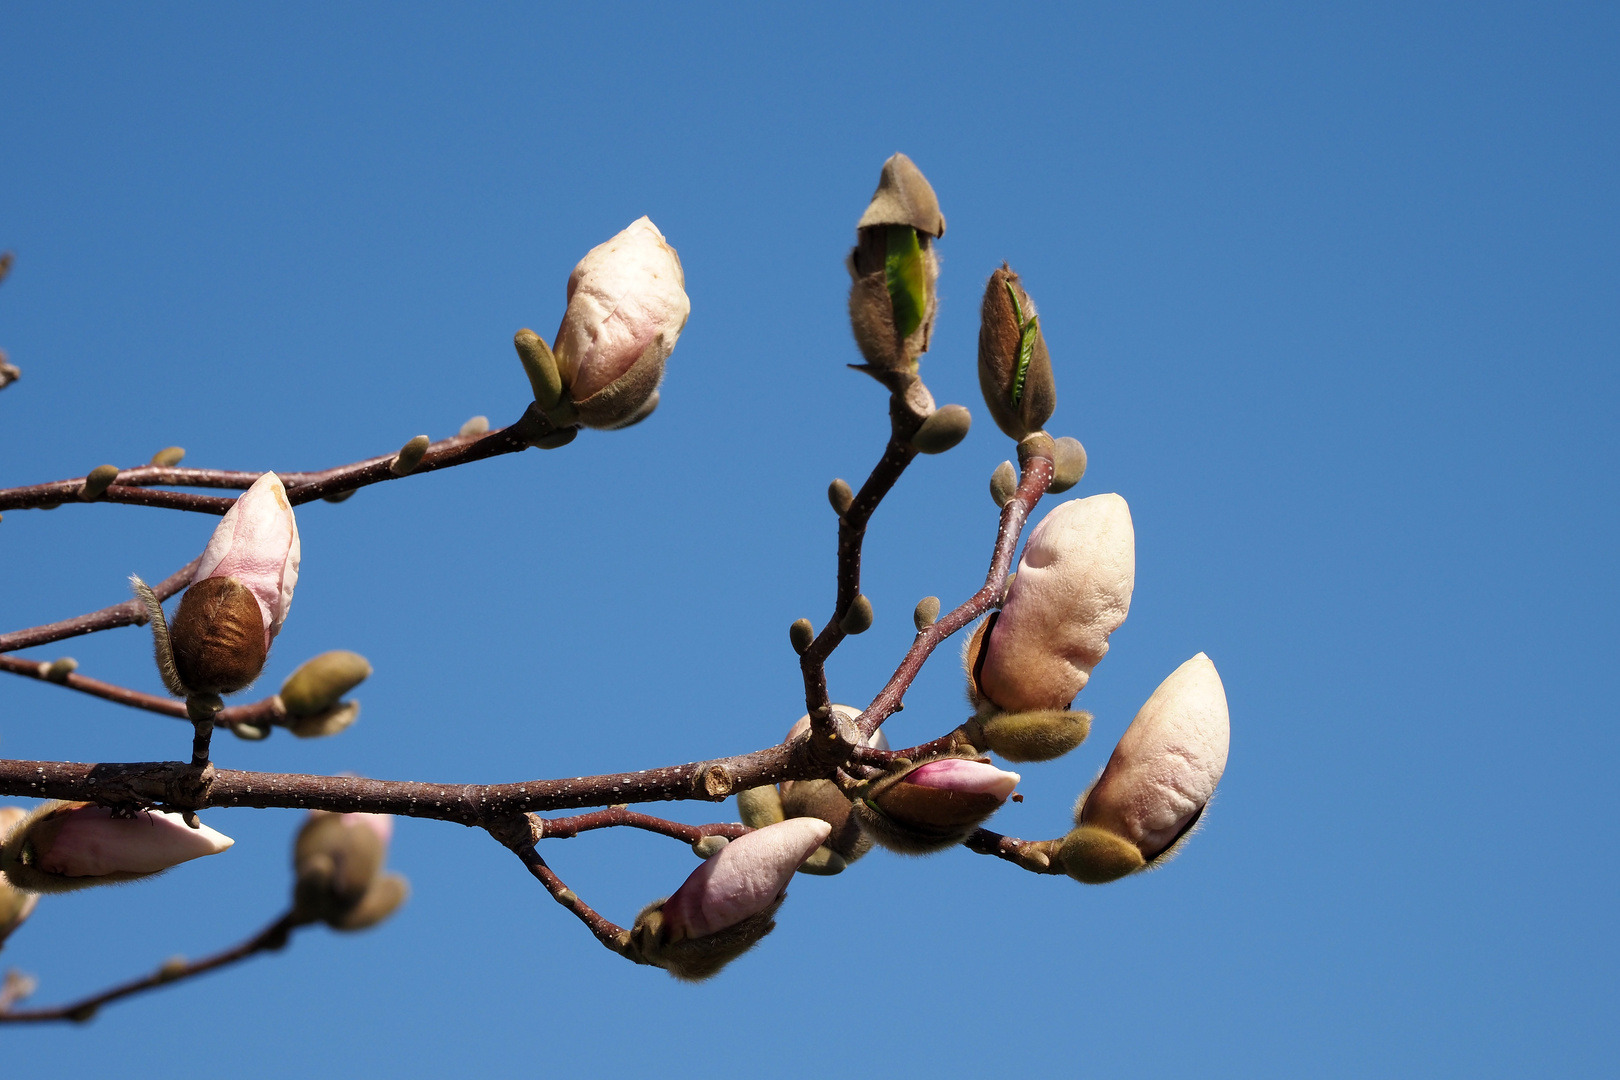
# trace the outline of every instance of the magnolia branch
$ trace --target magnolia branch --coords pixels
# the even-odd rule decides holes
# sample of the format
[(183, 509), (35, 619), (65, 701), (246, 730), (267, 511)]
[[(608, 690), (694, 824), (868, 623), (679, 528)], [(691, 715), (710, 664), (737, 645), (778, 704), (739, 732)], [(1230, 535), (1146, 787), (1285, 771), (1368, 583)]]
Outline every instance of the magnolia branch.
[[(52, 665), (0, 654), (0, 670), (61, 686), (120, 704), (153, 712), (190, 722), (186, 705), (183, 701), (130, 689), (70, 672), (58, 674), (52, 671)], [(228, 707), (215, 714), (215, 727), (231, 728), (244, 723), (251, 725), (276, 722), (287, 715), (277, 694), (253, 703)]]
[[(132, 598), (100, 610), (60, 621), (0, 635), (0, 653), (15, 651), (87, 634), (130, 625), (144, 625), (147, 618), (146, 609), (137, 597)], [(167, 600), (180, 592), (189, 584), (202, 560), (200, 555), (152, 588), (159, 600)]]

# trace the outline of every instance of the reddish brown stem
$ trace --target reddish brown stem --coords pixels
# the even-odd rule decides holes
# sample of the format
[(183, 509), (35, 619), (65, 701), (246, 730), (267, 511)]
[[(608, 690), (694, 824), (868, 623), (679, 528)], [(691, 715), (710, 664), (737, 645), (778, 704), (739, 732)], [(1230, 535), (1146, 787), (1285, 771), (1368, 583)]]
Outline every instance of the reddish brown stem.
[(684, 824), (618, 807), (603, 810), (564, 818), (535, 818), (541, 829), (541, 839), (571, 838), (583, 832), (612, 827), (631, 827), (656, 833), (692, 844), (706, 836), (722, 836), (735, 839), (753, 830), (739, 823), (714, 823), (698, 826)]
[(517, 849), (515, 853), (530, 872), (556, 900), (575, 915), (605, 947), (621, 955), (628, 955), (629, 932), (601, 915), (573, 893), (549, 867), (531, 844)]
[[(15, 651), (104, 630), (131, 625), (144, 625), (148, 616), (138, 597), (130, 599), (95, 612), (52, 623), (0, 635), (0, 653)], [(166, 600), (177, 594), (189, 584), (201, 560), (201, 555), (152, 588), (159, 600)]]
[[(65, 687), (124, 705), (180, 719), (189, 719), (184, 701), (141, 692), (73, 673), (53, 678), (47, 675), (39, 663), (12, 656), (0, 655), (0, 670)], [(277, 694), (253, 703), (228, 707), (215, 715), (215, 727), (232, 727), (243, 722), (256, 726), (283, 720), (286, 714)]]

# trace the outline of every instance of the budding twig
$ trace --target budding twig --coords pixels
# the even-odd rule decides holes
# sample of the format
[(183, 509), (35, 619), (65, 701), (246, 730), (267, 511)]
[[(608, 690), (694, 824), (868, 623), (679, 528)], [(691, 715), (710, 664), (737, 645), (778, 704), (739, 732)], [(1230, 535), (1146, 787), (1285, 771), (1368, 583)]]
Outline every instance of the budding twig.
[(672, 821), (622, 808), (615, 807), (586, 814), (563, 818), (537, 818), (542, 830), (541, 839), (571, 838), (583, 832), (610, 827), (630, 827), (660, 834), (692, 844), (707, 836), (721, 836), (734, 839), (754, 830), (739, 823), (715, 823), (697, 826)]
[[(185, 702), (172, 698), (149, 694), (73, 673), (48, 677), (37, 663), (16, 657), (0, 655), (0, 670), (61, 686), (120, 704), (180, 719), (189, 719)], [(215, 726), (228, 728), (244, 723), (258, 725), (266, 722), (273, 723), (286, 717), (277, 694), (254, 703), (228, 707), (215, 714)]]
[(515, 853), (533, 875), (557, 901), (573, 913), (605, 947), (618, 954), (628, 956), (629, 931), (602, 916), (582, 900), (553, 872), (531, 844), (516, 849)]
[[(90, 633), (132, 625), (144, 625), (147, 618), (146, 608), (138, 596), (89, 614), (0, 635), (0, 653), (15, 651)], [(167, 600), (180, 592), (189, 584), (201, 561), (200, 555), (151, 589), (159, 600)]]
[(234, 947), (198, 961), (166, 963), (153, 973), (68, 1004), (49, 1008), (28, 1009), (0, 1008), (0, 1023), (21, 1023), (63, 1021), (85, 1022), (93, 1018), (100, 1007), (114, 1001), (228, 966), (265, 951), (279, 950), (287, 944), (291, 932), (300, 925), (290, 911), (249, 939)]

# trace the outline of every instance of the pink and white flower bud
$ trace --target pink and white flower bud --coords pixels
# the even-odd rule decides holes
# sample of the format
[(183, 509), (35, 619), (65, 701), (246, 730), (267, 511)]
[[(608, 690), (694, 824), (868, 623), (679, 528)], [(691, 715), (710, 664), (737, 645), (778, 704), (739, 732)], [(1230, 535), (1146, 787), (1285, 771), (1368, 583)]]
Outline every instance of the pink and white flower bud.
[(1005, 771), (986, 763), (971, 759), (949, 758), (925, 763), (905, 776), (903, 782), (943, 791), (990, 796), (1003, 801), (1012, 794), (1021, 778), (1020, 774)]
[(794, 818), (754, 831), (734, 840), (702, 864), (663, 905), (664, 937), (669, 941), (704, 937), (733, 926), (774, 906), (799, 867), (831, 834), (831, 825), (817, 818)]
[(1224, 688), (1214, 664), (1200, 652), (1163, 681), (1136, 715), (1077, 814), (1077, 825), (1100, 827), (1135, 844), (1145, 861), (1151, 861), (1175, 843), (1203, 812), (1223, 773), (1229, 750), (1229, 713)]
[(180, 814), (149, 810), (136, 812), (131, 816), (116, 816), (111, 809), (90, 803), (45, 803), (9, 833), (0, 856), (0, 867), (14, 886), (38, 892), (64, 891), (95, 884), (129, 880), (158, 873), (178, 864), (227, 850), (235, 841), (208, 827), (189, 828)]
[(585, 425), (610, 428), (631, 419), (657, 389), (665, 364), (690, 314), (690, 302), (684, 290), (684, 275), (677, 253), (645, 215), (610, 240), (592, 249), (574, 268), (567, 286), (567, 306), (553, 349), (559, 375)]
[(238, 499), (217, 527), (204, 552), (192, 584), (215, 578), (230, 578), (251, 591), (259, 605), (264, 627), (266, 650), (285, 622), (299, 571), (301, 551), (295, 517), (282, 482), (274, 473), (265, 473)]
[(1108, 650), (1108, 636), (1127, 619), (1134, 583), (1134, 531), (1127, 502), (1115, 493), (1066, 502), (1053, 510), (1032, 532), (1007, 597), (989, 635), (976, 676), (977, 694), (1004, 712), (1067, 709)]
[(977, 759), (950, 758), (931, 761), (900, 771), (874, 783), (855, 804), (855, 818), (876, 842), (892, 850), (909, 854), (926, 854), (955, 845), (1000, 808), (1022, 778)]

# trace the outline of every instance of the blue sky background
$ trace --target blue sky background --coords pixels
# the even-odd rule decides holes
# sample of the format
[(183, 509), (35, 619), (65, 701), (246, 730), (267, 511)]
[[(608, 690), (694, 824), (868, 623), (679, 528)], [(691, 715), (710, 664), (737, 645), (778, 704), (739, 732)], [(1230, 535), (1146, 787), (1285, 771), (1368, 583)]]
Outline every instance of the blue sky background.
[[(788, 1078), (870, 1067), (940, 1075), (1599, 1076), (1615, 1062), (1616, 862), (1603, 833), (1615, 805), (1617, 167), (1619, 17), (1610, 5), (859, 5), (753, 6), (280, 4), (267, 8), (0, 5), (0, 243), (19, 258), (0, 294), (0, 341), (25, 376), (0, 396), (0, 486), (56, 479), (181, 443), (196, 466), (314, 469), (392, 450), (418, 432), (447, 436), (473, 413), (509, 423), (526, 403), (512, 331), (556, 329), (567, 273), (583, 253), (645, 212), (681, 251), (693, 307), (656, 415), (641, 427), (396, 484), (300, 511), (305, 573), (262, 689), (317, 651), (353, 647), (375, 663), (360, 724), (337, 740), (216, 744), (227, 766), (484, 783), (648, 766), (751, 749), (778, 738), (803, 709), (787, 624), (830, 611), (835, 529), (824, 486), (865, 477), (885, 438), (883, 391), (851, 371), (842, 259), (885, 156), (904, 149), (936, 186), (949, 222), (929, 386), (978, 417), (962, 447), (918, 462), (874, 519), (865, 565), (878, 622), (831, 663), (834, 699), (864, 705), (904, 651), (917, 597), (960, 601), (981, 581), (996, 523), (986, 478), (1011, 449), (979, 403), (973, 364), (981, 284), (1007, 258), (1039, 302), (1061, 392), (1051, 430), (1083, 439), (1092, 469), (1075, 496), (1117, 490), (1131, 502), (1139, 543), (1133, 612), (1079, 704), (1098, 716), (1092, 742), (1062, 762), (1023, 768), (1027, 801), (1003, 810), (995, 827), (1033, 839), (1062, 833), (1070, 805), (1157, 681), (1201, 649), (1220, 666), (1233, 713), (1232, 759), (1205, 830), (1167, 871), (1093, 889), (957, 851), (918, 861), (877, 853), (840, 878), (799, 880), (773, 937), (714, 981), (694, 988), (607, 955), (489, 838), (438, 822), (402, 822), (391, 861), (414, 881), (413, 901), (385, 928), (349, 938), (311, 930), (283, 954), (109, 1009), (88, 1028), (0, 1033), (10, 1060), (228, 1060), (233, 1075), (704, 1074), (724, 1065)], [(281, 909), (294, 811), (210, 812), (237, 847), (149, 884), (48, 899), (0, 960), (40, 976), (39, 1002), (57, 1001), (237, 940)], [(126, 506), (68, 506), (0, 523), (0, 630), (46, 622), (122, 599), (128, 573), (161, 578), (202, 550), (213, 519)], [(185, 726), (14, 678), (0, 685), (0, 754), (22, 758), (137, 760), (183, 756)], [(621, 923), (693, 868), (689, 851), (659, 837), (594, 834), (545, 851), (578, 892)], [(36, 652), (78, 657), (85, 673), (156, 691), (145, 631), (126, 629)], [(951, 648), (920, 679), (890, 736), (920, 742), (964, 717)], [(735, 817), (730, 805), (676, 810), (692, 822)]]

